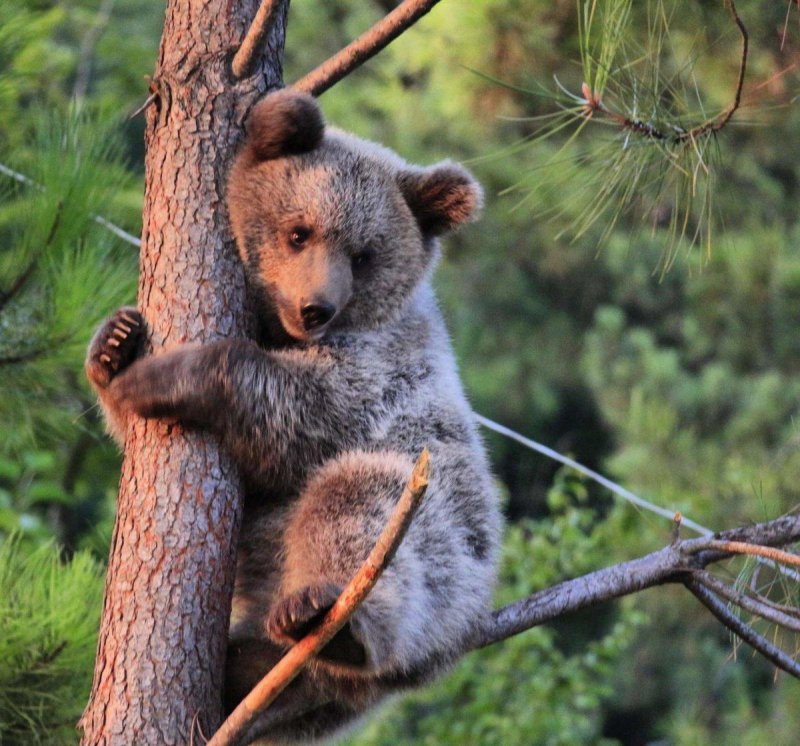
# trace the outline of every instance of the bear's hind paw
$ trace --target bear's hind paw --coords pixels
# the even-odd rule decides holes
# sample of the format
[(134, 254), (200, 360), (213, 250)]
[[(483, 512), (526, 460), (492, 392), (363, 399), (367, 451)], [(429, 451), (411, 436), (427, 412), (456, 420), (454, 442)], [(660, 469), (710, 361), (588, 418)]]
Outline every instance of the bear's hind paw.
[[(283, 643), (294, 644), (305, 636), (318, 625), (341, 593), (341, 588), (331, 583), (318, 586), (309, 586), (279, 601), (273, 608), (267, 620), (266, 631), (273, 640)], [(366, 661), (366, 652), (363, 645), (353, 636), (349, 622), (319, 654), (322, 659), (354, 666), (363, 666)]]

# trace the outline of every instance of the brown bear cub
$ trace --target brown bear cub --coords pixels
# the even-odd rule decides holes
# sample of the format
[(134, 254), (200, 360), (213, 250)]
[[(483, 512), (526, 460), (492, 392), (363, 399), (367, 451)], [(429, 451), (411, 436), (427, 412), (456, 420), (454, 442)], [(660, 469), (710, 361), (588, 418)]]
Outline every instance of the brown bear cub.
[(98, 331), (88, 351), (87, 373), (98, 393), (112, 432), (121, 439), (129, 411), (215, 432), (238, 464), (247, 490), (231, 622), (226, 695), (232, 707), (293, 643), (318, 621), (367, 556), (401, 494), (417, 455), (427, 446), (431, 454), (431, 483), (422, 505), (392, 563), (350, 623), (264, 715), (248, 735), (248, 742), (284, 743), (327, 737), (390, 693), (428, 681), (459, 658), (490, 609), (501, 531), (500, 513), (487, 461), (457, 375), (454, 357), (429, 281), (439, 253), (439, 236), (474, 218), (481, 204), (481, 189), (464, 169), (449, 161), (425, 169), (407, 164), (390, 150), (325, 126), (315, 101), (288, 89), (267, 96), (252, 112), (246, 141), (233, 164), (228, 185), (229, 215), (260, 324), (259, 338), (180, 346), (156, 355), (136, 359), (145, 322), (135, 309), (123, 308)]

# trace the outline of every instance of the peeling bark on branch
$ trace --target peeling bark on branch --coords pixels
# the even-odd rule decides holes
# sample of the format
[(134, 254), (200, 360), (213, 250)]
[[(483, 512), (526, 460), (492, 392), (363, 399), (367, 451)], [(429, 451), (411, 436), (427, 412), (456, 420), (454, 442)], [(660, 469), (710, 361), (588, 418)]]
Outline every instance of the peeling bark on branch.
[[(213, 732), (221, 721), (221, 689), (241, 499), (238, 474), (210, 436), (186, 433), (159, 422), (138, 420), (129, 425), (92, 694), (81, 722), (84, 744), (188, 744), (194, 719), (205, 733)], [(150, 326), (152, 347), (244, 335), (246, 328), (243, 274), (227, 230), (222, 193), (228, 162), (240, 139), (248, 108), (270, 88), (279, 86), (287, 0), (283, 0), (255, 74), (238, 84), (230, 78), (228, 55), (243, 36), (258, 6), (257, 0), (169, 0), (155, 77), (158, 103), (148, 109), (145, 206), (138, 303)]]

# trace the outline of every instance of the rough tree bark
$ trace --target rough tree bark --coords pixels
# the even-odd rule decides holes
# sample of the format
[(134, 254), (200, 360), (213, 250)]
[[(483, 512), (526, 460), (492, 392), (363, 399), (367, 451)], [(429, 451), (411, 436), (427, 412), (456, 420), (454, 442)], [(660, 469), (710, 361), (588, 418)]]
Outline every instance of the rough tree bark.
[[(222, 720), (220, 697), (234, 567), (233, 549), (240, 516), (240, 489), (234, 468), (209, 436), (181, 432), (159, 422), (136, 421), (129, 425), (92, 693), (81, 723), (84, 744), (188, 744), (195, 719), (202, 732), (212, 733)], [(138, 305), (150, 325), (152, 347), (245, 334), (243, 277), (224, 219), (222, 187), (229, 160), (243, 132), (243, 122), (250, 107), (268, 88), (279, 86), (288, 0), (282, 0), (271, 31), (250, 77), (238, 82), (230, 75), (229, 62), (257, 9), (258, 0), (169, 0), (153, 86), (157, 96), (147, 115), (146, 182)]]

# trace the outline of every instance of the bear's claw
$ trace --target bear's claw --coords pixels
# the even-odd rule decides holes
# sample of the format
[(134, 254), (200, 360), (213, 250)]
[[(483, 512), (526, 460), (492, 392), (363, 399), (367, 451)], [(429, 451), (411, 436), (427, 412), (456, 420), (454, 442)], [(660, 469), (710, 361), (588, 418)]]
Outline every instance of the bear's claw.
[(131, 307), (123, 307), (107, 320), (96, 333), (90, 345), (86, 363), (86, 372), (90, 381), (99, 388), (106, 388), (114, 377), (127, 367), (137, 357), (145, 329), (144, 319), (136, 309)]

